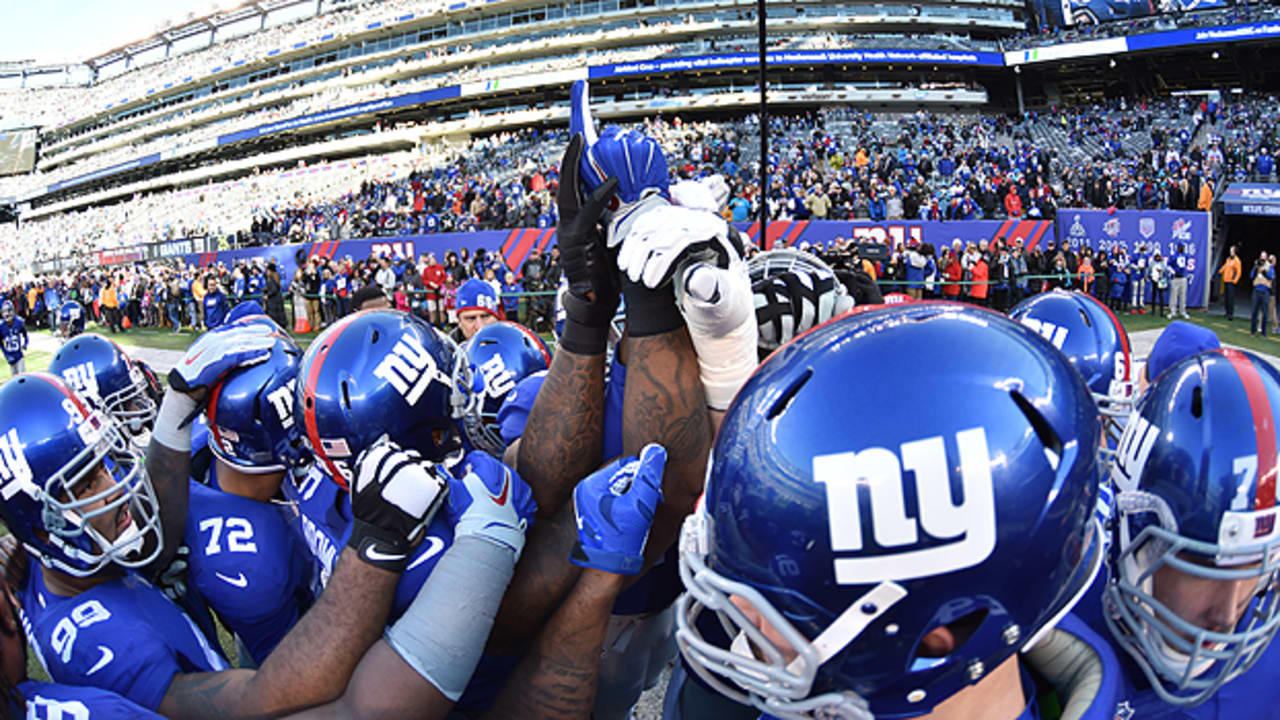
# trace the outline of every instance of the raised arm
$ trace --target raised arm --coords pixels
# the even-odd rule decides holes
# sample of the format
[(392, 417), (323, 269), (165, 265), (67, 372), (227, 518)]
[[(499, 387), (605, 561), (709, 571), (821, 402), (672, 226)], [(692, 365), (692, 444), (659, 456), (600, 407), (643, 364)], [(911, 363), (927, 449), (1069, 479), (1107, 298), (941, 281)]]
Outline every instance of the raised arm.
[(661, 500), (662, 472), (667, 453), (658, 445), (645, 447), (639, 458), (624, 458), (614, 462), (583, 480), (575, 489), (573, 505), (578, 529), (571, 557), (573, 563), (584, 568), (568, 596), (543, 629), (485, 718), (489, 719), (586, 720), (593, 709), (600, 655), (613, 605), (628, 576), (641, 572), (644, 550), (656, 507)]

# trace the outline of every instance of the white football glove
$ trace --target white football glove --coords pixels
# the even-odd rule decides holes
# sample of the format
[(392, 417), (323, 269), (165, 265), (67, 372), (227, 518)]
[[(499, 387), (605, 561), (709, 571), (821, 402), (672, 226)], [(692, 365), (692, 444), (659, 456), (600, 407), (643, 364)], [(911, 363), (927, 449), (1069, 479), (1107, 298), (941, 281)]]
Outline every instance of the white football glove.
[(622, 242), (618, 257), (619, 270), (632, 282), (656, 289), (671, 281), (677, 270), (683, 263), (708, 262), (722, 268), (727, 268), (742, 261), (746, 246), (739, 233), (722, 218), (712, 212), (668, 205), (659, 209), (651, 209), (636, 216), (622, 238), (610, 237), (610, 243)]
[(693, 181), (682, 181), (672, 185), (670, 189), (671, 198), (673, 203), (686, 208), (703, 210), (718, 213), (723, 209), (729, 200), (730, 190), (723, 176), (717, 174)]

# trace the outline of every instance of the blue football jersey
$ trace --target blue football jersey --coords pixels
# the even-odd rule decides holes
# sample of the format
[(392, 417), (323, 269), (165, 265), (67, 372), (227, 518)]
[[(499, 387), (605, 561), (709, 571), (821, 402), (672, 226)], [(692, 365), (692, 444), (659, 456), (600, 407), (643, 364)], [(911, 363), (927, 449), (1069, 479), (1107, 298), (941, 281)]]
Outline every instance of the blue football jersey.
[(18, 684), (17, 688), (26, 702), (25, 720), (161, 720), (161, 716), (115, 693), (97, 688), (40, 682), (29, 680)]
[[(1120, 695), (1114, 717), (1126, 720), (1230, 720), (1237, 718), (1260, 718), (1271, 717), (1280, 693), (1280, 647), (1273, 641), (1251, 669), (1222, 686), (1213, 696), (1200, 705), (1191, 708), (1168, 705), (1151, 688), (1144, 674), (1127, 652), (1120, 648), (1115, 649), (1122, 669)], [(1092, 629), (1114, 647), (1101, 612), (1095, 612), (1096, 621), (1084, 614)], [(1081, 604), (1091, 599), (1086, 596)]]
[(209, 643), (191, 619), (156, 588), (133, 573), (99, 585), (71, 598), (55, 595), (46, 588), (41, 566), (33, 564), (21, 597), (23, 624), (32, 648), (50, 677), (58, 683), (91, 686), (112, 691), (150, 710), (158, 708), (176, 674), (221, 671), (228, 666), (219, 651)]
[(609, 462), (623, 454), (623, 438), (622, 429), (623, 407), (626, 377), (626, 366), (619, 361), (618, 353), (614, 352), (609, 369), (605, 389), (605, 403), (603, 423), (603, 462)]
[[(284, 483), (285, 497), (294, 503), (298, 513), (293, 527), (318, 564), (316, 595), (328, 581), (338, 556), (350, 537), (352, 520), (349, 495), (314, 465), (300, 484)], [(388, 625), (398, 619), (409, 606), (453, 539), (452, 528), (440, 512), (427, 527), (426, 535), (416, 548), (397, 585)]]
[(313, 563), (309, 552), (292, 531), (281, 507), (227, 493), (191, 480), (189, 511), (185, 528), (184, 541), (190, 550), (188, 580), (228, 628), (240, 638), (256, 663), (260, 665), (310, 605)]
[(19, 317), (15, 316), (11, 322), (0, 322), (0, 345), (7, 362), (14, 363), (23, 358), (23, 352), (29, 343), (24, 321)]

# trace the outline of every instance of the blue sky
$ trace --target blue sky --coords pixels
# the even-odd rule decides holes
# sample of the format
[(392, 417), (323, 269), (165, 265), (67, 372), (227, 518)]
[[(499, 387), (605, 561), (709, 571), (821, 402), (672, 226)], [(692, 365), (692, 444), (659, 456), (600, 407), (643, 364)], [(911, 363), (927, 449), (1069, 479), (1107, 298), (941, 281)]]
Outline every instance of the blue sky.
[[(166, 20), (182, 21), (191, 11), (203, 16), (216, 6), (212, 0), (8, 0), (0, 5), (0, 61), (35, 59), (41, 62), (77, 61), (151, 34)], [(218, 2), (217, 7), (231, 7), (239, 2)]]

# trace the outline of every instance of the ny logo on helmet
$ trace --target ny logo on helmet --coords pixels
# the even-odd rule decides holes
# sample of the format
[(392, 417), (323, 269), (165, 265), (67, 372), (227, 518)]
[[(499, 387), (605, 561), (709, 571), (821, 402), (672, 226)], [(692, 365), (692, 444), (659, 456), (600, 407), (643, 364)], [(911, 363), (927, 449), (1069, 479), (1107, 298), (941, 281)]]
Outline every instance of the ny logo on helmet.
[(6, 501), (12, 499), (15, 494), (22, 492), (35, 499), (39, 490), (33, 481), (33, 475), (25, 456), (16, 428), (11, 428), (6, 435), (0, 435), (0, 484), (0, 498)]
[(373, 372), (375, 376), (391, 384), (405, 399), (408, 404), (412, 406), (420, 399), (434, 379), (449, 387), (450, 379), (439, 370), (431, 353), (425, 349), (417, 338), (406, 332), (398, 341), (391, 351), (380, 362)]
[[(835, 577), (839, 584), (865, 584), (932, 576), (970, 567), (984, 561), (994, 549), (996, 538), (996, 515), (988, 446), (983, 427), (956, 432), (955, 440), (959, 451), (963, 501), (955, 502), (944, 438), (939, 435), (901, 444), (899, 455), (887, 448), (873, 447), (858, 451), (813, 457), (813, 479), (825, 485), (833, 552), (855, 552), (864, 550), (863, 516), (859, 508), (859, 487), (868, 493), (874, 543), (883, 549), (913, 547), (928, 539), (928, 547), (872, 556), (835, 558)], [(913, 473), (917, 506), (913, 515), (908, 512), (903, 485), (903, 470)]]
[(1160, 429), (1135, 411), (1131, 416), (1118, 446), (1111, 477), (1116, 488), (1122, 491), (1131, 490), (1136, 488), (1144, 466), (1160, 433)]
[(1020, 320), (1023, 325), (1042, 335), (1046, 339), (1050, 341), (1054, 346), (1060, 350), (1063, 346), (1069, 331), (1066, 326), (1061, 326), (1029, 316), (1025, 316)]
[(62, 373), (64, 379), (71, 387), (87, 397), (97, 400), (101, 398), (94, 365), (92, 362), (85, 362), (64, 369)]
[(514, 373), (506, 368), (503, 359), (500, 355), (495, 355), (480, 365), (479, 369), (483, 378), (486, 391), (490, 397), (502, 397), (515, 388)]
[(267, 399), (275, 411), (281, 423), (281, 427), (287, 429), (293, 426), (294, 402), (296, 378), (291, 380), (285, 385), (278, 388), (267, 395)]

